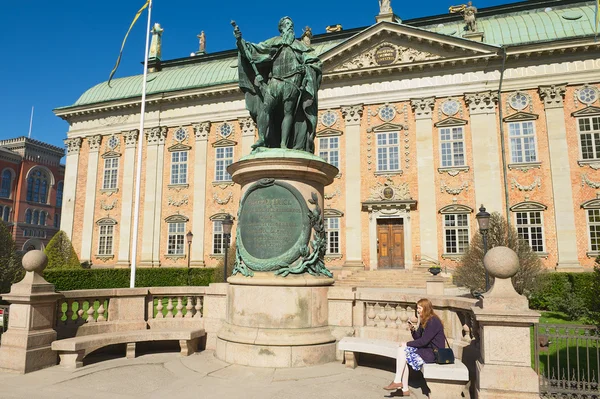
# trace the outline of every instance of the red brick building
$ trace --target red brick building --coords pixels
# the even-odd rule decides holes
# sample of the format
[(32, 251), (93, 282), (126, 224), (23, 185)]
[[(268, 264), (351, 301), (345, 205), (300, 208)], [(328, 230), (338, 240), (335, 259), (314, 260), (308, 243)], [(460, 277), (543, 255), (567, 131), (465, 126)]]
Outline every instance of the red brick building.
[(17, 250), (42, 249), (59, 229), (64, 182), (64, 166), (59, 163), (65, 153), (65, 149), (24, 137), (18, 137), (12, 139), (0, 140), (0, 218), (8, 227), (17, 245)]

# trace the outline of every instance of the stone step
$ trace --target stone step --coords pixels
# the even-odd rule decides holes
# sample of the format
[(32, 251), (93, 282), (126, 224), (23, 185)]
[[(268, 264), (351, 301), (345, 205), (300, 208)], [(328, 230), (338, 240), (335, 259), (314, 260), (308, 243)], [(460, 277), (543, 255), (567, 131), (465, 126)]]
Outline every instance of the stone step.
[[(349, 286), (379, 288), (426, 288), (427, 281), (432, 275), (424, 268), (410, 269), (412, 270), (402, 269), (395, 269), (377, 270), (361, 271), (355, 272), (349, 275), (341, 276), (337, 279), (335, 284), (339, 286)], [(444, 288), (453, 288), (457, 287), (452, 282), (452, 276), (444, 276)]]

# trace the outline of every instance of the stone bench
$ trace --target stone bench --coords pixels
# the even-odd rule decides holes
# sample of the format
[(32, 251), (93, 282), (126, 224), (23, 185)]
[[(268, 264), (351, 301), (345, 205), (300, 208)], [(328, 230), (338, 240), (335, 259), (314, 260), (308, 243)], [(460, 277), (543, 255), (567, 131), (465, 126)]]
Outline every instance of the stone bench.
[[(455, 363), (441, 365), (433, 363), (428, 363), (423, 366), (422, 370), (423, 376), (427, 384), (428, 390), (435, 393), (435, 398), (460, 398), (463, 393), (468, 397), (466, 390), (469, 379), (469, 373), (467, 368), (459, 359), (455, 359)], [(352, 368), (356, 368), (359, 356), (359, 353), (368, 353), (386, 357), (396, 359), (399, 343), (385, 340), (359, 338), (355, 337), (344, 337), (339, 341), (337, 346), (338, 350), (344, 351), (344, 359), (346, 363), (346, 367)]]
[(126, 358), (135, 358), (135, 348), (137, 342), (161, 341), (179, 341), (181, 349), (181, 356), (188, 356), (194, 353), (198, 347), (199, 339), (205, 335), (204, 329), (152, 329), (104, 333), (70, 338), (54, 341), (51, 346), (52, 350), (58, 352), (60, 359), (60, 365), (69, 368), (78, 368), (83, 366), (83, 357), (95, 350), (109, 345), (127, 343)]

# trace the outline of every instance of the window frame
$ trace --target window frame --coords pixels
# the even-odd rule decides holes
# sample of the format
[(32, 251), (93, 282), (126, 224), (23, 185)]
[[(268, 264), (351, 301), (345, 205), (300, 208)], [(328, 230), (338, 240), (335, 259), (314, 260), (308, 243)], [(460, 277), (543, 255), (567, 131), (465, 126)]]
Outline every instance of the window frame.
[[(463, 167), (467, 166), (466, 157), (466, 147), (465, 132), (464, 125), (454, 125), (452, 126), (442, 126), (438, 127), (438, 135), (440, 142), (439, 146), (440, 166), (442, 168), (452, 168)], [(444, 163), (443, 144), (450, 144), (450, 149), (451, 165), (445, 165)], [(463, 164), (461, 165), (456, 164), (456, 159), (455, 144), (459, 143), (462, 145), (462, 154)], [(454, 139), (454, 129), (460, 129), (462, 139)], [(450, 134), (450, 139), (444, 140), (442, 136), (444, 134), (444, 130), (448, 130), (449, 136)]]
[[(228, 166), (233, 163), (235, 154), (235, 150), (234, 146), (224, 146), (220, 147), (216, 147), (215, 152), (215, 182), (227, 182), (232, 181), (231, 176), (227, 171)], [(226, 156), (227, 150), (231, 150), (231, 156)], [(222, 176), (220, 176), (219, 171), (220, 168), (222, 168)], [(222, 152), (223, 156), (219, 159), (219, 153)]]
[(167, 223), (167, 256), (184, 256), (186, 252), (185, 246), (186, 240), (185, 236), (186, 234), (186, 221), (171, 221)]
[[(539, 160), (537, 145), (537, 138), (535, 120), (525, 120), (521, 121), (511, 121), (507, 122), (510, 154), (511, 164), (535, 163), (540, 161)], [(525, 147), (528, 137), (532, 139), (530, 151), (533, 151), (533, 159), (527, 159), (526, 153), (527, 151)], [(531, 133), (525, 134), (525, 125), (531, 124)], [(519, 125), (519, 135), (514, 135), (515, 130), (512, 128)], [(520, 150), (515, 149), (514, 144), (517, 140), (520, 144)], [(516, 150), (521, 152), (519, 154), (515, 154)]]
[[(319, 151), (318, 149), (319, 156), (327, 162), (339, 169), (341, 160), (340, 157), (341, 152), (340, 151), (340, 136), (327, 136), (325, 137), (317, 137), (318, 139)], [(336, 162), (335, 164), (330, 161), (332, 152), (336, 154)], [(335, 140), (337, 147), (333, 149), (331, 147), (331, 141)], [(327, 148), (323, 149), (323, 142), (327, 142)], [(325, 153), (325, 156), (321, 155)]]
[[(600, 129), (595, 130), (594, 127), (594, 119), (597, 119), (598, 124), (600, 128), (600, 115), (583, 115), (576, 118), (577, 124), (578, 143), (579, 147), (580, 159), (584, 161), (600, 160)], [(594, 157), (588, 158), (584, 158), (584, 150), (582, 140), (582, 136), (590, 134), (590, 140), (591, 144), (592, 152), (595, 152)], [(589, 122), (590, 130), (588, 131), (582, 132), (581, 127), (581, 120), (588, 120)], [(597, 137), (593, 136), (597, 134)]]
[[(546, 253), (544, 224), (544, 220), (543, 215), (544, 211), (541, 209), (531, 209), (529, 210), (519, 210), (513, 211), (514, 215), (515, 225), (519, 239), (523, 241), (527, 242), (531, 249), (534, 253), (539, 254)], [(542, 249), (537, 251), (532, 244), (533, 239), (532, 228), (540, 228), (541, 239), (541, 243)], [(540, 224), (534, 224), (530, 223), (532, 213), (539, 213)], [(527, 224), (519, 224), (519, 214), (526, 214)], [(529, 238), (525, 239), (521, 237), (520, 229), (527, 229)]]
[[(212, 233), (212, 238), (211, 255), (224, 255), (225, 251), (224, 250), (224, 235), (222, 225), (222, 220), (213, 220)], [(221, 241), (220, 242), (220, 246), (219, 251), (221, 252), (217, 252), (214, 250), (218, 248), (216, 246), (217, 244), (217, 240)]]
[[(325, 217), (325, 229), (327, 241), (326, 250), (326, 255), (341, 255), (341, 218), (338, 216), (334, 216), (330, 217)], [(333, 252), (331, 251), (332, 235), (337, 234), (337, 251)], [(337, 222), (337, 226), (331, 228), (331, 224), (332, 220)]]
[[(10, 168), (5, 168), (0, 175), (0, 198), (11, 198), (12, 190), (12, 186), (14, 178), (14, 175)], [(8, 173), (8, 179), (5, 177)], [(2, 194), (6, 193), (6, 195)]]
[(63, 197), (64, 193), (64, 181), (60, 181), (57, 183), (56, 198), (56, 206), (57, 208), (61, 208), (62, 206)]
[[(444, 255), (457, 256), (463, 256), (470, 244), (470, 230), (471, 226), (470, 215), (464, 212), (449, 213), (451, 212), (442, 214), (442, 230), (444, 250)], [(456, 252), (449, 251), (447, 231), (455, 231), (456, 247)], [(466, 230), (466, 245), (461, 246), (459, 230)], [(454, 217), (455, 226), (446, 226), (447, 219), (450, 215)], [(458, 216), (464, 216), (466, 223), (466, 227), (458, 225)]]
[[(189, 151), (185, 150), (180, 151), (173, 151), (171, 154), (171, 166), (170, 185), (182, 185), (188, 183), (188, 169)], [(185, 155), (185, 161), (180, 161), (184, 153)], [(178, 159), (174, 160), (176, 156)], [(182, 180), (182, 173), (184, 178)], [(175, 172), (174, 170), (178, 170)]]
[[(376, 165), (376, 172), (385, 173), (389, 172), (392, 173), (402, 171), (401, 164), (400, 147), (401, 135), (399, 130), (391, 130), (389, 131), (381, 131), (375, 133)], [(397, 169), (391, 169), (391, 161), (390, 150), (395, 148), (397, 157)], [(382, 169), (380, 164), (381, 162), (381, 150), (385, 150), (386, 160), (386, 169)], [(396, 144), (390, 144), (390, 135), (396, 135)], [(380, 144), (380, 137), (385, 136), (386, 144)]]
[[(114, 224), (99, 224), (99, 237), (98, 242), (97, 255), (102, 256), (110, 256), (114, 255)], [(110, 248), (110, 250), (107, 249)]]
[(102, 190), (114, 190), (118, 188), (119, 159), (118, 157), (109, 157), (104, 159), (104, 168)]

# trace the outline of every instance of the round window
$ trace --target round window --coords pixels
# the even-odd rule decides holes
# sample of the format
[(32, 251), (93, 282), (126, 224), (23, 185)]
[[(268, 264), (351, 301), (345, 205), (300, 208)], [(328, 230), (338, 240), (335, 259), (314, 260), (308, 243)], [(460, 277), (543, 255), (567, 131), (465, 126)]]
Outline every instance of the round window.
[(228, 123), (223, 123), (220, 128), (220, 135), (224, 137), (228, 137), (232, 132), (232, 128), (230, 124)]
[(390, 121), (395, 117), (395, 113), (396, 113), (395, 109), (389, 106), (385, 106), (380, 109), (379, 114), (380, 118), (384, 121)]
[(588, 105), (593, 103), (597, 100), (598, 96), (598, 91), (596, 88), (587, 86), (578, 91), (577, 94), (578, 99), (583, 103)]
[(331, 127), (337, 120), (337, 116), (334, 112), (330, 111), (326, 111), (322, 116), (321, 121), (323, 125), (327, 127)]
[(446, 100), (442, 105), (442, 111), (445, 115), (449, 116), (453, 116), (454, 115), (459, 111), (459, 106), (460, 108), (458, 101), (454, 100), (450, 99), (452, 100)]
[(109, 139), (108, 143), (108, 147), (111, 149), (115, 149), (119, 143), (119, 140), (114, 136), (113, 136)]
[(519, 111), (522, 110), (528, 106), (529, 102), (529, 99), (525, 94), (518, 92), (514, 94), (509, 98), (509, 103), (512, 108)]
[(182, 141), (187, 137), (187, 133), (185, 129), (181, 128), (175, 132), (175, 139), (178, 141)]

